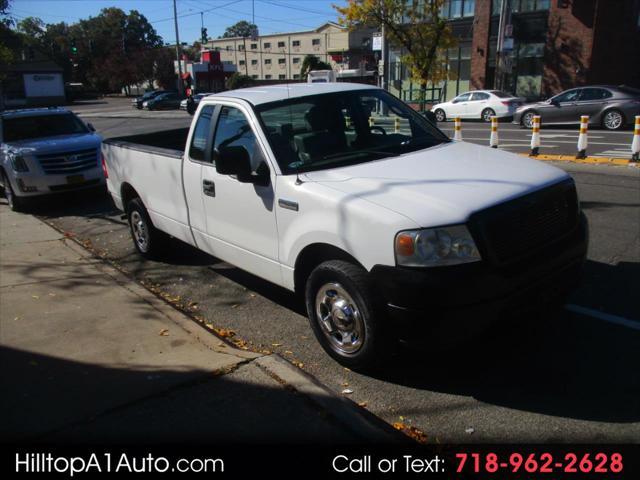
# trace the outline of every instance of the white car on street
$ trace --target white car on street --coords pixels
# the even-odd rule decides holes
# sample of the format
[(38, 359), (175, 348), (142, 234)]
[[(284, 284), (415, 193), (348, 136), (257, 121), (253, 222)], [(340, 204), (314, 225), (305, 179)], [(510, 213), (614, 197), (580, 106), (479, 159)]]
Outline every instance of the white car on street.
[[(413, 339), (419, 335), (436, 344), (472, 334), (506, 313), (514, 323), (523, 319), (512, 312), (527, 305), (556, 304), (578, 281), (587, 250), (587, 231), (573, 180), (566, 172), (544, 162), (465, 142), (453, 142), (431, 122), (381, 88), (351, 83), (305, 83), (247, 88), (202, 98), (190, 128), (108, 139), (102, 145), (108, 173), (108, 187), (116, 206), (127, 214), (135, 249), (144, 256), (158, 256), (167, 234), (304, 298), (313, 333), (327, 353), (349, 368), (365, 368), (384, 359), (398, 338)], [(385, 118), (376, 124), (372, 120), (372, 103)], [(396, 131), (397, 122), (409, 127)]]
[(447, 102), (440, 103), (433, 106), (431, 110), (435, 115), (437, 121), (442, 122), (455, 119), (457, 117), (464, 119), (480, 119), (488, 123), (493, 115), (500, 118), (512, 117), (519, 106), (525, 102), (523, 98), (515, 97), (508, 93), (496, 90), (479, 90), (464, 93)]

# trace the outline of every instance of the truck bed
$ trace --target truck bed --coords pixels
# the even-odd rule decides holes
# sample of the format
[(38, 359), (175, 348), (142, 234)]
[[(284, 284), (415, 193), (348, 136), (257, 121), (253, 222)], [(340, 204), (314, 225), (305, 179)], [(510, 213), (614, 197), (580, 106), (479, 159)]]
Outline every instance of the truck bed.
[(104, 141), (104, 143), (126, 148), (152, 153), (156, 153), (173, 157), (182, 157), (189, 132), (189, 127), (184, 128), (141, 134), (118, 137), (112, 138)]
[(182, 182), (182, 160), (189, 129), (184, 128), (151, 133), (113, 138), (103, 142), (102, 150), (109, 174), (107, 185), (118, 208), (125, 210), (126, 206), (123, 202), (123, 185), (128, 189), (133, 188), (137, 193), (146, 207), (154, 225), (165, 232), (188, 243), (193, 243), (189, 225), (188, 212)]

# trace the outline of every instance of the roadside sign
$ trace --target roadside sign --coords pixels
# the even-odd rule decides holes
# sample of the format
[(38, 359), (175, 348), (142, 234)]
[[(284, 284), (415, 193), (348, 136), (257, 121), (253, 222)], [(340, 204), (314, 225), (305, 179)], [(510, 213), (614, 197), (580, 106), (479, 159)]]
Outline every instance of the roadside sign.
[(380, 76), (384, 75), (384, 63), (381, 59), (378, 63), (378, 73)]
[(374, 33), (372, 37), (372, 50), (375, 51), (381, 51), (382, 49), (382, 37), (381, 33)]

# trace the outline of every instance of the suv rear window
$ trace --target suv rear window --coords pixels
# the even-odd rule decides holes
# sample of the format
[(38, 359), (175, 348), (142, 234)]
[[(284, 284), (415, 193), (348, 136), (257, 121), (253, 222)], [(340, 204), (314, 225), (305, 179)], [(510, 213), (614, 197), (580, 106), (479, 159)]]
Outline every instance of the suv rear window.
[(65, 114), (28, 116), (3, 119), (3, 142), (12, 142), (37, 138), (56, 136), (88, 133), (89, 131), (83, 122), (71, 113)]

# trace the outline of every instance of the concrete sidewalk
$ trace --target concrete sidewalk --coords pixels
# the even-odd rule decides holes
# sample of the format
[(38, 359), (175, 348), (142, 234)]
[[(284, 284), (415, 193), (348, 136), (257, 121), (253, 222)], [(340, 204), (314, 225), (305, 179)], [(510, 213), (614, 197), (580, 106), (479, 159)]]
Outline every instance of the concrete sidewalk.
[(223, 443), (389, 443), (402, 441), (406, 438), (347, 399), (336, 396), (300, 370), (276, 356), (251, 353), (231, 347), (143, 288), (31, 215), (12, 213), (4, 204), (0, 206), (0, 379), (3, 393), (0, 397), (0, 436), (5, 442), (138, 443), (192, 442)]

